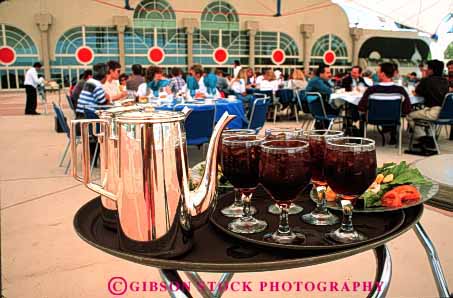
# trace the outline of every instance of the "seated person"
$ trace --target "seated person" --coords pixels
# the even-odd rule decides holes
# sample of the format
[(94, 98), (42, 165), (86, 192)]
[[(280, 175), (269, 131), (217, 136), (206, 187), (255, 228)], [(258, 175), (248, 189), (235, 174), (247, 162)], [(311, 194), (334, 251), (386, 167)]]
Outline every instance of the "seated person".
[(274, 72), (270, 69), (269, 69), (264, 73), (263, 78), (257, 86), (260, 91), (271, 91), (275, 93), (278, 89), (279, 88), (279, 84), (277, 80)]
[(171, 93), (169, 86), (170, 81), (163, 78), (163, 71), (161, 67), (155, 66), (151, 66), (146, 69), (145, 76), (145, 82), (140, 85), (137, 92), (137, 96), (142, 97), (146, 97), (150, 96), (159, 97), (159, 92), (165, 92), (170, 95)]
[[(333, 108), (329, 103), (330, 96), (332, 93), (332, 88), (329, 82), (331, 75), (330, 67), (325, 64), (320, 64), (317, 70), (314, 72), (315, 74), (309, 81), (305, 90), (307, 92), (317, 92), (321, 94), (323, 101), (326, 114), (331, 115), (338, 115), (339, 111)], [(328, 127), (328, 120), (324, 123), (318, 123), (318, 120), (315, 124), (316, 128)]]
[[(403, 95), (404, 99), (402, 103), (402, 114), (407, 115), (411, 110), (411, 104), (409, 96), (404, 88), (395, 84), (393, 78), (395, 71), (394, 64), (390, 63), (381, 63), (378, 67), (377, 71), (377, 75), (379, 79), (379, 84), (369, 87), (365, 92), (360, 101), (358, 106), (358, 110), (363, 113), (367, 113), (368, 104), (368, 100), (371, 94), (377, 93), (388, 94), (399, 94)], [(382, 133), (390, 132), (391, 136), (390, 143), (388, 144), (396, 144), (396, 126), (383, 128)]]
[(119, 76), (119, 85), (120, 83), (119, 87), (120, 91), (127, 91), (127, 81), (129, 76), (127, 74), (123, 73)]
[(93, 76), (86, 81), (81, 92), (77, 103), (76, 112), (76, 118), (81, 119), (85, 118), (85, 110), (89, 110), (92, 112), (102, 109), (102, 105), (105, 105), (109, 103), (103, 88), (103, 84), (106, 80), (108, 71), (108, 66), (104, 63), (98, 63), (93, 66)]
[[(420, 142), (424, 143), (424, 140), (429, 140), (422, 137), (426, 134), (420, 126), (415, 127), (414, 123), (415, 119), (426, 120), (435, 120), (438, 118), (443, 102), (445, 96), (449, 89), (449, 84), (447, 79), (443, 77), (444, 62), (437, 60), (431, 60), (427, 62), (426, 77), (421, 79), (415, 90), (415, 95), (424, 97), (424, 108), (412, 112), (406, 117), (411, 128), (415, 128), (414, 133), (414, 137), (419, 139)], [(421, 144), (424, 145), (434, 145), (432, 144)]]
[(447, 64), (448, 74), (449, 90), (449, 92), (453, 92), (453, 60), (449, 60)]
[(135, 64), (131, 66), (132, 72), (132, 73), (129, 77), (126, 84), (126, 90), (135, 91), (135, 93), (138, 89), (139, 85), (140, 85), (145, 82), (145, 80), (142, 74), (142, 66), (139, 64)]
[(230, 95), (229, 94), (229, 83), (227, 79), (225, 78), (224, 73), (221, 69), (216, 69), (215, 73), (217, 77), (217, 89), (221, 92), (226, 96)]
[(366, 69), (366, 70), (362, 72), (362, 77), (367, 87), (373, 86), (374, 85), (373, 76), (373, 71), (369, 69)]
[(369, 87), (366, 83), (363, 77), (361, 76), (362, 72), (362, 68), (359, 66), (353, 66), (350, 73), (344, 77), (341, 81), (341, 88), (345, 88), (346, 91), (352, 91), (354, 90), (359, 91), (359, 87)]
[(246, 88), (248, 89), (255, 88), (256, 86), (256, 78), (254, 72), (252, 68), (247, 68), (246, 73), (247, 78), (246, 83)]
[(169, 87), (172, 93), (175, 94), (182, 92), (185, 92), (186, 88), (186, 83), (182, 77), (183, 73), (180, 67), (173, 67), (171, 71), (171, 76), (172, 76), (170, 80)]
[(253, 103), (253, 98), (255, 98), (251, 95), (247, 95), (246, 88), (247, 74), (247, 70), (245, 69), (241, 69), (238, 74), (238, 77), (232, 81), (230, 87), (233, 93), (238, 99), (242, 100), (245, 105), (250, 107)]
[[(200, 64), (196, 64), (191, 67), (189, 73), (191, 74), (187, 78), (187, 87), (189, 91), (191, 96), (197, 98), (207, 98), (213, 91), (215, 97), (218, 98), (221, 96), (216, 87), (217, 81), (216, 79), (214, 83), (213, 78), (209, 80), (204, 78), (206, 76), (202, 67)], [(212, 82), (213, 86), (206, 86), (207, 82)], [(208, 90), (208, 88), (211, 89), (212, 90)]]
[(121, 71), (121, 65), (116, 61), (111, 60), (106, 63), (109, 69), (106, 80), (103, 86), (107, 97), (111, 102), (122, 99), (126, 98), (128, 96), (128, 92), (124, 90), (120, 92), (119, 83), (119, 78)]
[(408, 77), (408, 82), (414, 84), (418, 83), (419, 80), (418, 80), (416, 72), (412, 72), (408, 74), (407, 79)]
[(71, 99), (75, 108), (77, 107), (78, 100), (83, 89), (85, 82), (91, 78), (92, 78), (92, 70), (88, 69), (89, 70), (85, 70), (81, 77), (81, 78), (77, 83), (72, 91), (71, 95)]
[(294, 89), (301, 90), (305, 90), (308, 84), (302, 71), (303, 70), (297, 69), (295, 69), (292, 73), (289, 82), (289, 88)]

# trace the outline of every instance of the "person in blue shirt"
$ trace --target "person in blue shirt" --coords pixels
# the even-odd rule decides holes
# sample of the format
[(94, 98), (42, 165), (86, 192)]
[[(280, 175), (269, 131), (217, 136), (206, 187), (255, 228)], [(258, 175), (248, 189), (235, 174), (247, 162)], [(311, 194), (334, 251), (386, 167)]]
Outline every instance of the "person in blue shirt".
[[(310, 79), (306, 88), (306, 92), (319, 92), (323, 98), (326, 114), (331, 115), (337, 115), (339, 110), (335, 110), (329, 103), (329, 99), (332, 92), (332, 88), (329, 82), (332, 76), (331, 71), (329, 66), (325, 64), (320, 64), (317, 69), (314, 76)], [(322, 128), (323, 126), (328, 127), (328, 120), (325, 124), (317, 121), (315, 125), (316, 128)]]
[(155, 97), (159, 97), (159, 92), (164, 90), (167, 94), (171, 94), (171, 90), (169, 86), (170, 81), (164, 78), (162, 68), (157, 66), (151, 66), (146, 69), (145, 76), (145, 82), (138, 86), (137, 96), (142, 97), (151, 95)]

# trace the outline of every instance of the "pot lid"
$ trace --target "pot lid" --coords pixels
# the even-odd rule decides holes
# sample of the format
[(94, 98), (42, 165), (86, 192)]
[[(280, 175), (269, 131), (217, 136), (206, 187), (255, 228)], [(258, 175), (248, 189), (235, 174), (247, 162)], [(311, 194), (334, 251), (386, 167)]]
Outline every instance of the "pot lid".
[(126, 113), (127, 112), (138, 111), (143, 109), (143, 107), (135, 105), (133, 106), (124, 106), (116, 107), (105, 110), (100, 110), (98, 111), (98, 115), (101, 117), (113, 117), (118, 114)]

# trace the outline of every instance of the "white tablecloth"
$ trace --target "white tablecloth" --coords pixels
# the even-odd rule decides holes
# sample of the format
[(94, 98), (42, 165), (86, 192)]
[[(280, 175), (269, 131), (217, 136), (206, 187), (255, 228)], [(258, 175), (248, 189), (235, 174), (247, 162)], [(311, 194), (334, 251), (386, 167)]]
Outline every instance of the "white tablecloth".
[[(335, 93), (331, 94), (329, 102), (332, 105), (337, 107), (342, 106), (344, 102), (348, 102), (349, 103), (357, 106), (359, 103), (363, 95), (364, 94), (356, 91), (351, 91), (353, 92), (349, 92)], [(411, 94), (410, 99), (412, 105), (417, 104), (423, 103), (424, 102), (424, 98), (419, 96), (412, 95)]]

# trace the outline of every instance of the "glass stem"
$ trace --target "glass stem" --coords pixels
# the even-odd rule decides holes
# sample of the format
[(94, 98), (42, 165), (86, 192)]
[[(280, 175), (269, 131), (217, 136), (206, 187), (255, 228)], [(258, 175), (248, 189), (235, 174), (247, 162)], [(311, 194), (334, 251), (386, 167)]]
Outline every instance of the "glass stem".
[(346, 213), (343, 214), (343, 218), (340, 229), (345, 232), (353, 232), (354, 230), (354, 228), (352, 222), (352, 211), (350, 214)]
[(234, 188), (234, 203), (233, 205), (238, 207), (243, 206), (243, 201), (240, 195), (240, 193), (238, 189), (236, 188)]
[(278, 234), (282, 235), (286, 235), (291, 233), (288, 220), (288, 211), (289, 205), (287, 204), (283, 204), (285, 205), (280, 205), (281, 210), (280, 219), (278, 230)]
[(250, 208), (251, 206), (251, 202), (252, 194), (247, 195), (243, 193), (241, 199), (243, 203), (243, 214), (241, 220), (246, 221), (250, 221), (253, 219)]

